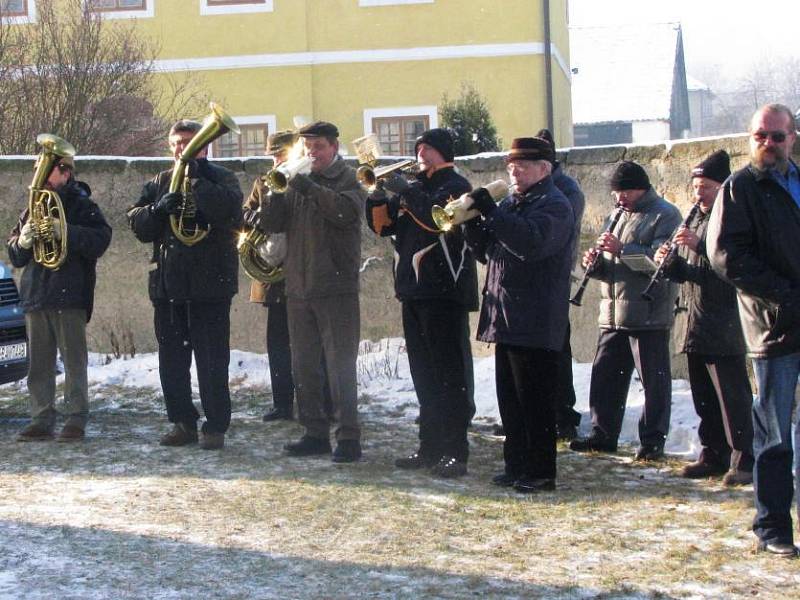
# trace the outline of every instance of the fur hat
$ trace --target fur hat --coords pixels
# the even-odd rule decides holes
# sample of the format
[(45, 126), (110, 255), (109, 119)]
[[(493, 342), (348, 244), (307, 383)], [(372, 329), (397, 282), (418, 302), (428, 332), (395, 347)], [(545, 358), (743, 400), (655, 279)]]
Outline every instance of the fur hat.
[(718, 150), (710, 155), (692, 169), (692, 178), (697, 177), (704, 177), (710, 179), (719, 183), (723, 183), (731, 174), (730, 163), (730, 158), (728, 154), (725, 150)]
[(618, 164), (611, 177), (610, 186), (612, 191), (639, 190), (646, 190), (650, 188), (651, 184), (648, 175), (642, 166), (632, 161), (624, 161)]
[(452, 162), (454, 159), (454, 142), (452, 136), (448, 130), (443, 128), (435, 128), (424, 131), (416, 140), (414, 150), (416, 156), (419, 145), (424, 143), (436, 149), (443, 158), (445, 162)]
[(551, 162), (555, 161), (555, 154), (552, 143), (539, 137), (524, 137), (522, 138), (515, 138), (512, 142), (511, 149), (505, 160), (509, 162), (515, 160), (545, 160)]

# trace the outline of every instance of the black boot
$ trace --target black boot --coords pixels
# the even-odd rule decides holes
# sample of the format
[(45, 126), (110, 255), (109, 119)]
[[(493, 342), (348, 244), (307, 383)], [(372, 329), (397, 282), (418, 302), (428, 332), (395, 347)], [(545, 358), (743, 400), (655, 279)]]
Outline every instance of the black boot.
[(293, 420), (293, 412), (291, 407), (287, 408), (279, 407), (275, 407), (263, 415), (262, 420), (264, 422), (269, 422), (279, 420)]
[(304, 456), (323, 455), (331, 453), (331, 445), (328, 439), (312, 437), (305, 435), (296, 442), (289, 443), (283, 446), (288, 456)]

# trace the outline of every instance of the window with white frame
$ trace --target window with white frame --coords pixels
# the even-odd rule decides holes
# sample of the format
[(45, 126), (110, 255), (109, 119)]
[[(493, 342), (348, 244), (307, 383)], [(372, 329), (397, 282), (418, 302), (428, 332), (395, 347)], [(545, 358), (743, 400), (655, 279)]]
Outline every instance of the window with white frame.
[(377, 135), (380, 145), (382, 154), (388, 156), (413, 156), (416, 138), (424, 131), (438, 126), (437, 106), (429, 106), (418, 106), (372, 109), (364, 109), (364, 128), (365, 134), (373, 132)]
[(273, 12), (273, 0), (200, 0), (200, 11), (201, 15), (212, 15), (235, 14), (262, 12)]
[(105, 18), (113, 19), (116, 18), (131, 18), (154, 17), (154, 4), (155, 0), (84, 0), (84, 4), (88, 10), (101, 14)]
[(239, 127), (241, 134), (229, 132), (220, 137), (212, 143), (210, 155), (215, 158), (222, 158), (256, 156), (262, 156), (266, 154), (266, 143), (268, 134), (276, 130), (276, 120), (274, 115), (262, 115), (264, 116), (233, 117)]
[(35, 0), (0, 0), (0, 17), (6, 23), (15, 24), (28, 23), (34, 21), (35, 11)]

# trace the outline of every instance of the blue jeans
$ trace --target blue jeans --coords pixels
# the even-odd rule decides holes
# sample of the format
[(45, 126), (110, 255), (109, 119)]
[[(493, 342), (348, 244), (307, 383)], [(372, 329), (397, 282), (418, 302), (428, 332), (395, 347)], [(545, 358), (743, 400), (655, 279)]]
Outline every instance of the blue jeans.
[[(800, 352), (768, 359), (754, 359), (753, 364), (758, 386), (758, 395), (753, 404), (754, 448), (755, 464), (753, 473), (756, 508), (757, 512), (752, 528), (761, 541), (793, 543), (792, 521), (790, 513), (794, 488), (792, 473), (793, 459), (792, 434), (792, 413), (794, 409), (795, 390), (800, 372)], [(800, 428), (794, 428), (795, 446), (800, 448)], [(795, 479), (800, 481), (800, 468), (795, 473)]]

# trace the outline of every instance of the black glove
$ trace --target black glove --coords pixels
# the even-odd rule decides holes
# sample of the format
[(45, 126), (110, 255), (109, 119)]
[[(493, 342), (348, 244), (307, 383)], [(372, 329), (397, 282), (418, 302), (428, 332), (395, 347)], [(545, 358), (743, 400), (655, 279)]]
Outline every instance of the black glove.
[(373, 191), (368, 195), (367, 202), (372, 205), (384, 204), (388, 201), (388, 197), (384, 188), (382, 180), (379, 180)]
[(403, 177), (396, 173), (392, 173), (381, 180), (385, 189), (395, 194), (401, 194), (409, 185), (408, 181)]
[(165, 194), (156, 202), (152, 206), (152, 211), (154, 215), (164, 217), (177, 214), (180, 212), (183, 202), (183, 195), (179, 192), (170, 192)]
[(474, 202), (473, 206), (485, 217), (489, 215), (496, 208), (496, 204), (489, 192), (484, 188), (478, 188), (468, 194), (473, 198)]
[(258, 227), (260, 223), (260, 213), (256, 210), (250, 209), (246, 209), (243, 215), (244, 221), (246, 225), (252, 228)]

